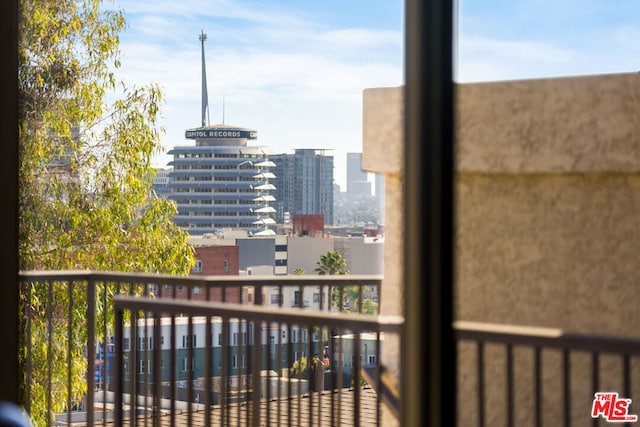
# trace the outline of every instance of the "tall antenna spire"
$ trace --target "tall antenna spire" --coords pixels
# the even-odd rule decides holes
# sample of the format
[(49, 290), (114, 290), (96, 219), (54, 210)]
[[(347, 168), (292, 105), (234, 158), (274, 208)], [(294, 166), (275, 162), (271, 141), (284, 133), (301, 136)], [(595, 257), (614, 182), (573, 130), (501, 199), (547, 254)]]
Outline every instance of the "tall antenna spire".
[(223, 93), (222, 106), (222, 123), (225, 124), (225, 97)]
[(206, 70), (204, 48), (204, 43), (207, 39), (207, 35), (201, 30), (199, 37), (200, 42), (201, 40), (202, 52), (202, 127), (209, 125), (209, 117), (208, 94), (207, 87)]

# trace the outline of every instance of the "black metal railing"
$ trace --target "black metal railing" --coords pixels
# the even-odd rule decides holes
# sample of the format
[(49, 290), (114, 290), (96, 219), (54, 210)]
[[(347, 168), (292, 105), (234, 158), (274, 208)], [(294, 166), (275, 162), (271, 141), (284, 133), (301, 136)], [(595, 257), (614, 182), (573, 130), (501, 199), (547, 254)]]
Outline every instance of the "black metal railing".
[[(171, 417), (201, 417), (219, 426), (262, 421), (274, 425), (286, 418), (287, 424), (322, 424), (340, 420), (350, 423), (380, 423), (381, 407), (389, 407), (398, 418), (398, 395), (382, 384), (380, 357), (384, 334), (399, 333), (403, 321), (396, 319), (387, 322), (377, 316), (340, 313), (350, 301), (352, 310), (361, 309), (365, 294), (379, 294), (380, 277), (348, 276), (188, 277), (83, 271), (21, 272), (22, 347), (23, 403), (36, 425), (67, 425), (78, 421), (90, 425), (111, 423), (116, 409), (128, 409), (119, 416), (131, 423), (153, 424), (153, 419), (171, 423)], [(453, 329), (457, 343), (457, 391), (458, 425), (605, 425), (606, 407), (602, 404), (595, 419), (591, 411), (595, 392), (615, 392), (634, 403), (640, 395), (640, 339), (597, 335), (568, 333), (562, 330), (464, 322), (456, 322)], [(322, 380), (310, 377), (301, 357), (330, 361)], [(296, 302), (317, 302), (317, 310), (290, 308)], [(369, 372), (369, 388), (353, 387)], [(115, 322), (114, 299), (118, 305), (124, 323)], [(640, 410), (631, 404), (629, 414), (640, 414)], [(116, 325), (123, 326), (117, 340)], [(322, 389), (315, 390), (318, 381), (323, 381)], [(386, 395), (388, 406), (380, 405)], [(117, 395), (123, 403), (115, 405)]]
[[(112, 362), (115, 352), (113, 298), (118, 295), (145, 297), (159, 301), (200, 300), (227, 303), (242, 304), (247, 307), (265, 305), (283, 309), (296, 301), (310, 301), (313, 309), (329, 312), (350, 311), (361, 311), (365, 295), (379, 296), (380, 276), (212, 276), (182, 277), (159, 275), (85, 271), (33, 271), (20, 273), (21, 291), (21, 308), (22, 372), (24, 377), (22, 394), (25, 408), (38, 425), (67, 424), (84, 418), (89, 426), (100, 421), (105, 424), (112, 405), (109, 401), (113, 387)], [(294, 309), (298, 314), (304, 310)]]
[[(560, 329), (491, 324), (459, 321), (454, 326), (458, 347), (458, 401), (459, 425), (489, 426), (494, 425), (575, 426), (606, 424), (607, 414), (616, 415), (604, 406), (592, 413), (595, 392), (617, 392), (621, 398), (629, 399), (633, 402), (640, 398), (640, 339), (623, 337), (570, 333)], [(640, 414), (640, 404), (635, 405), (629, 414)]]
[[(142, 425), (150, 418), (155, 425), (292, 425), (299, 426), (342, 425), (382, 425), (382, 395), (372, 392), (382, 388), (382, 383), (366, 385), (361, 372), (367, 366), (378, 371), (372, 378), (381, 382), (381, 351), (385, 334), (401, 335), (402, 319), (394, 318), (387, 319), (359, 314), (329, 313), (312, 310), (297, 310), (195, 301), (162, 300), (146, 298), (115, 297), (116, 328), (116, 351), (115, 359), (117, 384), (115, 391), (116, 424)], [(137, 347), (125, 344), (139, 341), (153, 345)]]

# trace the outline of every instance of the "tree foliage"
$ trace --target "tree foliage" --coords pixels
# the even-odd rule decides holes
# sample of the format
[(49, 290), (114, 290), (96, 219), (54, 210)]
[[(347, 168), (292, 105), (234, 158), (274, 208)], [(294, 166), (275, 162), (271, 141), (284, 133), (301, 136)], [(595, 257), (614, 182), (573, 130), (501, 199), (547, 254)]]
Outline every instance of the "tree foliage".
[[(119, 65), (118, 34), (125, 26), (123, 12), (104, 9), (98, 0), (28, 0), (21, 2), (19, 87), (20, 96), (20, 269), (89, 269), (132, 271), (150, 271), (179, 274), (187, 273), (194, 261), (186, 242), (186, 233), (173, 224), (175, 206), (171, 201), (153, 199), (151, 157), (160, 150), (157, 120), (162, 98), (161, 92), (155, 84), (142, 88), (132, 88), (116, 83), (114, 71)], [(123, 95), (108, 105), (106, 95), (116, 95), (116, 89)]]
[[(119, 66), (119, 34), (125, 28), (124, 11), (110, 9), (98, 0), (25, 0), (20, 2), (18, 83), (20, 95), (19, 122), (19, 256), (21, 269), (80, 269), (187, 274), (194, 262), (193, 252), (187, 243), (187, 234), (172, 222), (177, 207), (171, 202), (153, 197), (151, 158), (160, 151), (158, 117), (162, 102), (162, 94), (158, 86), (130, 87), (116, 79), (115, 72)], [(75, 325), (85, 325), (86, 290), (79, 286), (69, 290), (70, 283), (50, 287), (34, 285), (21, 291), (25, 315), (30, 319), (33, 368), (30, 384), (32, 418), (37, 425), (53, 415), (44, 413), (46, 375), (45, 360), (53, 352), (53, 412), (63, 409), (65, 400), (57, 397), (68, 378), (66, 365), (69, 355), (73, 360), (71, 377), (74, 397), (84, 394), (83, 368), (86, 364), (81, 343), (86, 342), (86, 331), (79, 326), (71, 338), (79, 343), (68, 355), (65, 327), (55, 321), (50, 333), (45, 324), (45, 313), (63, 313), (73, 294), (73, 308), (69, 312)], [(50, 339), (55, 344), (54, 348), (46, 346)], [(102, 315), (106, 315), (107, 307), (101, 307)]]
[(349, 274), (346, 261), (338, 251), (333, 251), (329, 250), (326, 254), (322, 255), (316, 263), (319, 266), (314, 270), (320, 275), (344, 275)]
[[(360, 308), (361, 312), (367, 314), (377, 314), (377, 304), (369, 298), (364, 298), (361, 307), (358, 307), (360, 298), (360, 288), (356, 285), (350, 285), (339, 288), (334, 286), (331, 297), (333, 306), (342, 306), (346, 311), (355, 312)], [(350, 274), (346, 261), (338, 251), (329, 251), (324, 255), (315, 263), (319, 266), (314, 270), (320, 275), (346, 275)]]

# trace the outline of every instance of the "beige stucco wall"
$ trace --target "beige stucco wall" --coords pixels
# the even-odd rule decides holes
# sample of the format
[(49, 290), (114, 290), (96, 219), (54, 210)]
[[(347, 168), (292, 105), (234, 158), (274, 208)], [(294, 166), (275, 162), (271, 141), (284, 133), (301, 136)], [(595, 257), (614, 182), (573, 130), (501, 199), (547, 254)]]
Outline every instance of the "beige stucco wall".
[(456, 315), (457, 319), (557, 327), (573, 331), (630, 335), (640, 335), (640, 293), (636, 292), (640, 262), (640, 195), (640, 73), (457, 85), (456, 239)]
[(456, 246), (457, 277), (456, 318), (466, 320), (557, 327), (572, 331), (640, 336), (640, 293), (638, 289), (640, 274), (640, 174), (546, 174), (532, 175), (484, 174), (460, 174), (457, 184), (457, 223)]
[[(456, 150), (455, 319), (552, 327), (578, 332), (640, 336), (640, 127), (640, 73), (617, 74), (456, 85)], [(402, 88), (377, 88), (364, 91), (363, 165), (369, 170), (389, 174), (402, 182), (402, 159), (392, 147), (402, 147)], [(385, 278), (382, 291), (383, 310), (398, 312), (398, 297), (403, 291), (393, 287), (402, 282), (402, 271), (387, 270), (387, 262), (401, 266), (403, 226), (389, 227), (389, 220), (402, 223), (397, 211), (386, 211), (386, 243), (397, 234), (392, 256), (385, 242)], [(487, 348), (487, 376), (495, 381), (487, 390), (487, 425), (504, 425), (504, 350)], [(459, 381), (460, 425), (475, 425), (475, 401), (466, 399), (475, 395), (474, 349), (466, 344), (460, 346)], [(590, 421), (588, 408), (593, 398), (587, 380), (590, 370), (586, 360), (576, 360), (572, 369), (573, 419), (577, 426)], [(517, 349), (516, 370), (520, 375), (516, 412), (517, 423), (531, 422), (533, 410), (531, 396), (532, 353)], [(545, 425), (554, 425), (560, 410), (560, 359), (553, 354), (545, 354)], [(603, 375), (602, 386), (621, 390), (617, 375)], [(640, 366), (635, 366), (632, 381), (640, 389)], [(609, 374), (617, 374), (617, 361), (606, 361), (602, 364), (610, 367)], [(396, 305), (384, 306), (386, 299), (395, 298)], [(390, 191), (401, 191), (400, 184)]]
[[(404, 226), (403, 219), (404, 200), (403, 190), (402, 101), (402, 87), (391, 89), (366, 89), (363, 94), (363, 145), (362, 168), (368, 171), (384, 174), (385, 188), (384, 199), (385, 237), (383, 253), (383, 268), (384, 274), (381, 286), (379, 310), (382, 315), (401, 315), (404, 300), (403, 247)], [(395, 379), (399, 378), (400, 372), (399, 360), (401, 360), (399, 336), (386, 335), (381, 351), (381, 362)], [(385, 409), (382, 413), (383, 425), (391, 427), (399, 424), (391, 413)]]

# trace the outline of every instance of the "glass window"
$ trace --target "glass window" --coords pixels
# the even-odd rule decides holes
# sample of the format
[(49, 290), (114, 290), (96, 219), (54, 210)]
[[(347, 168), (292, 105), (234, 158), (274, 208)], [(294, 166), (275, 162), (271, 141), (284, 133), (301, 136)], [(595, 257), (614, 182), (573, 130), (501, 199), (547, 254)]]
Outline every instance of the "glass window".
[(191, 270), (192, 273), (202, 273), (202, 261), (201, 261), (198, 259), (195, 264)]

